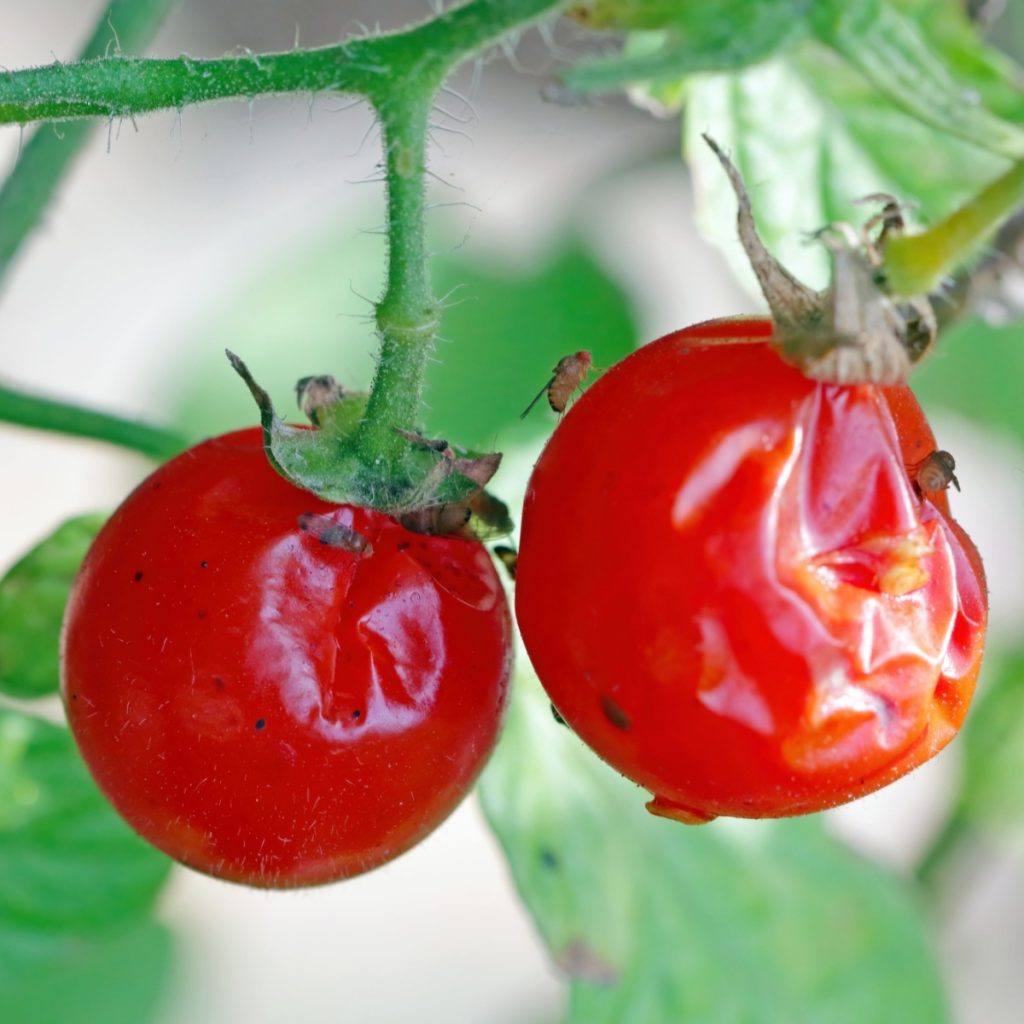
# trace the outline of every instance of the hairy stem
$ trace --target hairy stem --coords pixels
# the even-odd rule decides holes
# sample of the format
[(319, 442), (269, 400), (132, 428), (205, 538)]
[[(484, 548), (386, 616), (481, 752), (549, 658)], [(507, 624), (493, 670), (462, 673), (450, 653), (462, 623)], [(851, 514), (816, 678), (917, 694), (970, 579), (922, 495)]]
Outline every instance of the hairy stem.
[(407, 75), (428, 81), (509, 32), (561, 7), (567, 0), (476, 0), (443, 12), (435, 18), (401, 32), (350, 40), (341, 45), (284, 53), (252, 54), (209, 60), (182, 57), (171, 59), (145, 59), (119, 55), (67, 65), (58, 63), (42, 67), (0, 73), (0, 124), (25, 124), (38, 121), (88, 117), (124, 118), (164, 109), (180, 109), (187, 105), (223, 99), (253, 99), (261, 96), (300, 92), (333, 91), (361, 94), (377, 105), (408, 94)]
[(326, 91), (354, 93), (367, 99), (381, 120), (385, 152), (388, 223), (388, 268), (386, 290), (375, 311), (381, 351), (369, 401), (353, 441), (357, 461), (385, 480), (394, 475), (408, 444), (395, 429), (414, 429), (418, 423), (426, 366), (436, 339), (439, 311), (431, 290), (424, 240), (424, 188), (429, 114), (437, 92), (456, 65), (515, 30), (561, 8), (568, 0), (469, 0), (405, 31), (352, 40), (338, 46), (265, 55), (250, 54), (214, 60), (138, 58), (119, 56), (0, 74), (0, 124), (99, 116), (111, 119), (220, 99), (248, 99), (274, 94)]
[(166, 459), (183, 450), (188, 445), (184, 439), (171, 431), (59, 400), (28, 394), (0, 384), (0, 422), (61, 433), (107, 442), (158, 459)]
[[(92, 126), (84, 122), (70, 122), (59, 133), (43, 129), (36, 131), (19, 153), (17, 162), (0, 190), (0, 279), (4, 276), (12, 258), (49, 204), (63, 176), (88, 137)], [(134, 51), (143, 48), (150, 41), (175, 0), (113, 0), (100, 17), (90, 38), (81, 51), (80, 60), (90, 60), (104, 57), (112, 50)]]
[(417, 423), (427, 361), (435, 345), (438, 322), (437, 306), (431, 290), (424, 245), (424, 193), (425, 149), (429, 101), (411, 105), (395, 103), (381, 110), (387, 174), (388, 246), (387, 290), (376, 308), (376, 321), (381, 343), (377, 368), (364, 417), (356, 438), (357, 449), (366, 460), (399, 455), (405, 444), (393, 428), (414, 429)]

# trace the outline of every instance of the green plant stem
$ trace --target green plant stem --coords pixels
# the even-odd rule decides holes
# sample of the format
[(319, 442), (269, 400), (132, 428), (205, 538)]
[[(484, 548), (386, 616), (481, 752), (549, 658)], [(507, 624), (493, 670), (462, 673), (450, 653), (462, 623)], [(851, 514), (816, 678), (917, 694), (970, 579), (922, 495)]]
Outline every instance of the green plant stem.
[(924, 232), (895, 237), (888, 241), (884, 255), (884, 270), (890, 292), (899, 297), (923, 295), (938, 289), (948, 275), (967, 259), (1001, 222), (1024, 203), (1024, 161), (1015, 164), (1003, 175), (948, 217)]
[(386, 291), (376, 308), (376, 322), (381, 342), (378, 363), (366, 409), (354, 442), (364, 461), (398, 457), (406, 445), (393, 428), (397, 426), (408, 430), (416, 428), (427, 361), (436, 343), (439, 311), (431, 290), (424, 245), (424, 192), (425, 150), (429, 111), (429, 101), (415, 104), (392, 103), (381, 110), (386, 166), (388, 225), (388, 266)]
[(558, 9), (567, 0), (474, 0), (402, 32), (351, 40), (337, 46), (270, 54), (251, 54), (211, 60), (134, 58), (120, 55), (72, 64), (58, 64), (0, 73), (0, 124), (18, 124), (86, 117), (127, 118), (140, 114), (216, 100), (239, 99), (298, 92), (334, 91), (361, 94), (376, 105), (409, 93), (405, 77), (410, 73), (421, 81), (441, 76), (470, 55), (511, 31)]
[[(12, 258), (49, 204), (63, 176), (88, 137), (92, 127), (88, 122), (69, 122), (60, 133), (43, 129), (36, 131), (22, 149), (15, 165), (0, 191), (0, 280), (4, 276)], [(113, 0), (100, 16), (91, 36), (82, 49), (79, 59), (88, 60), (104, 57), (112, 48), (131, 52), (142, 48), (149, 42), (175, 0)]]
[(418, 421), (426, 366), (436, 340), (439, 311), (431, 290), (424, 241), (424, 188), (429, 118), (435, 95), (456, 66), (486, 46), (563, 6), (568, 0), (470, 0), (406, 31), (353, 40), (338, 46), (303, 51), (202, 60), (183, 57), (171, 60), (114, 57), (0, 74), (0, 124), (99, 116), (113, 119), (219, 99), (249, 99), (272, 94), (326, 91), (354, 93), (367, 99), (380, 118), (385, 150), (388, 221), (388, 271), (385, 292), (375, 311), (381, 351), (367, 409), (353, 440), (357, 460), (387, 479), (408, 446), (394, 428), (414, 428)]
[(177, 434), (161, 428), (116, 416), (70, 403), (26, 393), (0, 384), (0, 422), (78, 436), (110, 443), (158, 459), (166, 459), (187, 448), (187, 442)]

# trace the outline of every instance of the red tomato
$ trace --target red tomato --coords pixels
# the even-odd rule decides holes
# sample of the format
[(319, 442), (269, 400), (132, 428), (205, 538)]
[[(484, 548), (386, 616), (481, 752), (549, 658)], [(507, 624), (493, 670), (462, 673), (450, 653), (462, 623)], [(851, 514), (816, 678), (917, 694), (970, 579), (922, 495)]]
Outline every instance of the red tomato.
[[(260, 886), (309, 885), (356, 875), (399, 855), (437, 826), (463, 798), (495, 743), (506, 701), (510, 657), (510, 617), (501, 585), (485, 549), (472, 539), (415, 535), (377, 511), (325, 504), (277, 476), (264, 457), (259, 429), (208, 440), (155, 471), (120, 507), (95, 541), (74, 586), (64, 627), (62, 692), (73, 733), (99, 786), (138, 832), (177, 860), (218, 877)], [(333, 531), (309, 530), (310, 514), (345, 539), (354, 530), (373, 546), (369, 557), (319, 540)]]
[(978, 554), (948, 513), (945, 493), (920, 495), (906, 470), (937, 446), (910, 389), (815, 384), (781, 361), (765, 342), (772, 325), (764, 320), (728, 320), (699, 325), (653, 342), (611, 369), (572, 407), (544, 450), (526, 494), (517, 577), (516, 613), (533, 665), (562, 717), (598, 754), (654, 795), (649, 810), (686, 821), (802, 814), (841, 804), (890, 783), (934, 755), (953, 737), (965, 716), (980, 665), (986, 619), (986, 590)]

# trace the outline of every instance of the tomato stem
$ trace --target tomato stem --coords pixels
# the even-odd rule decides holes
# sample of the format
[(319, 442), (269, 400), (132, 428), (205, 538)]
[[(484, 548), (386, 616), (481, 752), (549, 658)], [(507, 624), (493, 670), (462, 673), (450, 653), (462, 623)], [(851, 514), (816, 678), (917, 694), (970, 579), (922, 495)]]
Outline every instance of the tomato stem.
[(888, 287), (892, 294), (899, 297), (922, 295), (938, 290), (946, 277), (970, 256), (998, 224), (1024, 203), (1024, 161), (1013, 164), (1010, 169), (944, 220), (923, 232), (893, 237), (887, 243), (884, 255), (884, 269)]
[(388, 102), (380, 110), (385, 154), (388, 227), (388, 266), (386, 290), (376, 309), (376, 322), (380, 338), (379, 357), (367, 407), (355, 439), (356, 449), (365, 461), (397, 456), (408, 446), (394, 428), (409, 430), (416, 428), (427, 362), (436, 342), (439, 312), (431, 289), (425, 249), (424, 181), (426, 166), (425, 148), (432, 89), (413, 103)]
[(177, 454), (187, 446), (187, 442), (175, 432), (151, 425), (123, 418), (79, 405), (28, 393), (0, 385), (0, 422), (98, 440), (132, 450), (156, 459), (163, 460)]
[[(431, 289), (424, 234), (426, 157), (430, 114), (436, 94), (453, 68), (482, 49), (566, 5), (569, 0), (468, 0), (402, 32), (364, 36), (336, 46), (282, 53), (250, 54), (214, 60), (140, 58), (123, 54), (0, 74), (0, 125), (94, 117), (129, 118), (142, 113), (228, 98), (251, 100), (266, 95), (319, 91), (360, 95), (373, 107), (381, 123), (385, 154), (388, 221), (387, 286), (375, 312), (381, 348), (367, 409), (352, 439), (346, 438), (337, 454), (338, 472), (351, 475), (353, 461), (360, 464), (361, 485), (384, 500), (418, 485), (424, 459), (398, 431), (417, 432), (427, 362), (436, 342), (439, 308)], [(11, 245), (0, 228), (0, 267), (23, 237), (10, 228)], [(115, 0), (156, 9), (163, 0)], [(42, 211), (48, 192), (33, 206), (32, 221)]]

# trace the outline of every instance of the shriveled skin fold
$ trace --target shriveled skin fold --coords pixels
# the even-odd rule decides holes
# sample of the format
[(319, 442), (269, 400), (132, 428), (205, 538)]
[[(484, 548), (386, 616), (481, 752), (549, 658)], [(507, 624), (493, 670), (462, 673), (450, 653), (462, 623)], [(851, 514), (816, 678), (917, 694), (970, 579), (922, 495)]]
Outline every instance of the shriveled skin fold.
[[(357, 874), (404, 852), (442, 821), (464, 796), (496, 741), (506, 701), (510, 659), (510, 618), (502, 588), (486, 550), (472, 539), (415, 535), (380, 513), (321, 502), (281, 479), (266, 463), (258, 429), (216, 438), (168, 463), (141, 484), (114, 515), (87, 557), (70, 600), (63, 645), (63, 694), (74, 735), (100, 787), (137, 831), (168, 854), (202, 871), (257, 886), (307, 885)], [(369, 558), (325, 541), (354, 531), (371, 546)]]
[(977, 552), (948, 514), (946, 495), (919, 493), (907, 470), (937, 446), (920, 409), (908, 388), (842, 387), (811, 382), (783, 363), (762, 341), (772, 329), (764, 320), (738, 320), (699, 325), (646, 346), (609, 371), (580, 399), (557, 429), (537, 465), (526, 499), (517, 578), (517, 617), (538, 675), (565, 721), (608, 762), (653, 794), (652, 812), (696, 823), (718, 815), (753, 817), (801, 814), (840, 804), (877, 789), (927, 760), (950, 741), (964, 718), (979, 670), (986, 617), (986, 590)]

